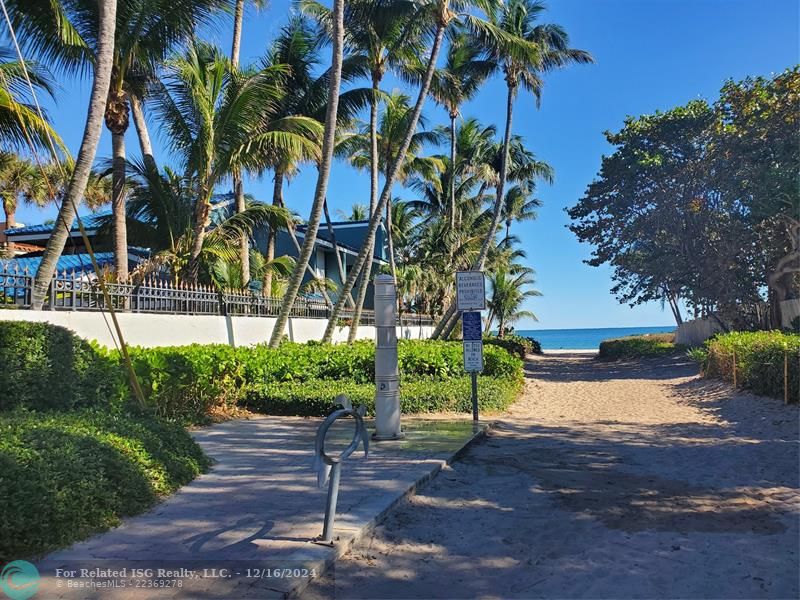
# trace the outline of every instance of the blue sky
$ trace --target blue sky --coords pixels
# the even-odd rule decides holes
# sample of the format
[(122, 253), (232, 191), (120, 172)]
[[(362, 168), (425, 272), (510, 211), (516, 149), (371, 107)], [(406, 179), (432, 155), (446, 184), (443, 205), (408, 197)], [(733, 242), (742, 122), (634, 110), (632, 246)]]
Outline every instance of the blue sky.
[[(673, 325), (671, 313), (655, 303), (633, 308), (619, 304), (610, 293), (610, 270), (584, 265), (591, 248), (578, 243), (566, 227), (568, 220), (563, 208), (574, 205), (597, 172), (603, 154), (610, 151), (602, 131), (619, 129), (626, 115), (638, 115), (672, 107), (698, 97), (713, 100), (725, 79), (776, 73), (798, 61), (800, 13), (795, 0), (550, 0), (546, 20), (563, 25), (571, 35), (572, 45), (592, 52), (598, 64), (574, 67), (547, 75), (541, 108), (537, 110), (531, 97), (520, 96), (515, 107), (514, 132), (523, 136), (528, 146), (556, 169), (556, 181), (552, 186), (542, 185), (538, 194), (544, 202), (538, 220), (513, 226), (537, 275), (537, 287), (544, 296), (530, 300), (528, 308), (536, 313), (540, 322), (520, 321), (518, 329)], [(56, 128), (75, 153), (82, 134), (90, 82), (62, 80), (56, 103), (45, 104)], [(286, 20), (290, 4), (285, 0), (274, 0), (267, 10), (247, 14), (243, 33), (242, 62), (258, 58)], [(334, 211), (368, 200), (368, 176), (339, 163), (333, 170), (328, 193)], [(487, 83), (477, 97), (463, 108), (463, 115), (502, 127), (505, 87), (499, 78)], [(291, 181), (285, 195), (289, 206), (303, 216), (308, 212), (317, 173), (310, 168)], [(22, 207), (16, 218), (30, 224), (53, 216), (54, 211)], [(263, 200), (271, 199), (271, 179), (249, 182), (247, 190)], [(203, 35), (229, 50), (231, 32), (221, 27)], [(431, 124), (445, 123), (445, 114), (429, 100), (425, 114)], [(151, 123), (158, 161), (166, 160), (156, 123)], [(110, 137), (104, 129), (98, 159), (111, 155)], [(139, 153), (132, 126), (127, 140), (130, 155)], [(397, 195), (411, 198), (411, 193), (397, 189)]]

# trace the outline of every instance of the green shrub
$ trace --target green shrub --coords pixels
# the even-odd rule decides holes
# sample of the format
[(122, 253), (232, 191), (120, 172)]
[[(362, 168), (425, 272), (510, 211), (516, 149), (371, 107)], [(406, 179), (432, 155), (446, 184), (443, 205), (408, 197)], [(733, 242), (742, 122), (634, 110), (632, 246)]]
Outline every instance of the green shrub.
[[(365, 405), (370, 416), (374, 414), (375, 385), (333, 380), (310, 380), (302, 382), (271, 382), (252, 388), (244, 404), (252, 410), (268, 414), (311, 416), (322, 416), (328, 414), (333, 407), (335, 398), (341, 394), (346, 394), (355, 405)], [(469, 412), (471, 408), (471, 382), (468, 375), (447, 380), (421, 379), (400, 382), (401, 410), (405, 413), (454, 412)], [(514, 401), (521, 387), (521, 379), (508, 377), (499, 378), (479, 376), (479, 406), (482, 411), (501, 411)]]
[(598, 359), (607, 360), (614, 360), (624, 358), (632, 358), (661, 356), (676, 352), (680, 348), (674, 344), (674, 334), (670, 333), (663, 334), (650, 334), (636, 335), (602, 341), (599, 347)]
[(111, 354), (95, 344), (83, 340), (64, 328), (44, 323), (0, 321), (0, 390), (0, 412), (19, 407), (42, 410), (67, 410), (77, 408), (107, 406), (120, 407), (127, 397), (127, 386), (124, 372)]
[(0, 564), (12, 559), (29, 558), (69, 544), (119, 523), (121, 517), (137, 514), (148, 508), (161, 496), (169, 493), (191, 480), (208, 467), (209, 463), (199, 447), (182, 427), (145, 416), (93, 410), (39, 413), (19, 409), (0, 414), (0, 495), (3, 499), (3, 509), (0, 513)]
[(506, 334), (502, 339), (492, 335), (484, 336), (484, 343), (501, 347), (513, 354), (524, 360), (528, 354), (542, 354), (541, 344), (533, 338), (511, 334)]
[(755, 332), (734, 332), (718, 335), (706, 341), (707, 358), (704, 367), (704, 374), (709, 377), (716, 377), (733, 382), (733, 364), (734, 352), (736, 359), (736, 383), (758, 394), (780, 398), (784, 397), (784, 357), (788, 355), (788, 396), (790, 401), (797, 402), (800, 397), (800, 334), (771, 331), (759, 331)]

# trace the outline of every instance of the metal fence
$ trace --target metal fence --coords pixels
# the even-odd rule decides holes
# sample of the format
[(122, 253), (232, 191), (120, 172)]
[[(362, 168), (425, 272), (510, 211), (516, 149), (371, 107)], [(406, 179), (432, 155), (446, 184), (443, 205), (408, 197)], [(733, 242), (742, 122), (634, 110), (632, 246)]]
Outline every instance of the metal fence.
[[(276, 317), (280, 312), (282, 298), (268, 297), (245, 290), (234, 292), (221, 292), (207, 285), (177, 284), (162, 280), (146, 280), (139, 284), (106, 283), (108, 299), (115, 310), (138, 313), (264, 317)], [(73, 311), (97, 311), (106, 309), (108, 303), (93, 273), (74, 272), (54, 274), (43, 306), (44, 310)], [(0, 264), (0, 308), (31, 308), (34, 274), (17, 268), (8, 269)], [(322, 299), (298, 297), (290, 313), (291, 317), (328, 319), (332, 310)], [(427, 315), (404, 313), (398, 320), (399, 325), (433, 325), (433, 319)], [(364, 309), (358, 322), (362, 325), (374, 325), (374, 311)], [(342, 322), (352, 322), (353, 310), (344, 310), (341, 315)]]

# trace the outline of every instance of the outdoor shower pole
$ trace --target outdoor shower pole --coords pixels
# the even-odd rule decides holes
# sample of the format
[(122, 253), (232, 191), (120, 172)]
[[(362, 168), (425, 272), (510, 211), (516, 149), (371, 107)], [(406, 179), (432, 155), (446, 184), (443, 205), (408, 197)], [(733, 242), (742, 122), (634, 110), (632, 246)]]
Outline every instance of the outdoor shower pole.
[(376, 386), (375, 407), (376, 415), (374, 440), (393, 440), (401, 438), (398, 355), (396, 327), (397, 321), (397, 298), (394, 278), (389, 275), (377, 275), (374, 280), (374, 304), (376, 335), (375, 366), (375, 382)]

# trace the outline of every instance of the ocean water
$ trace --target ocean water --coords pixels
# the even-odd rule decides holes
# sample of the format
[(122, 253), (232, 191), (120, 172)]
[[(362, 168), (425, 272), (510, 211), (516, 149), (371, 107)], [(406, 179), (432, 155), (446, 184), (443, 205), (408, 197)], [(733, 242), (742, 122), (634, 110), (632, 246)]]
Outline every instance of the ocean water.
[(619, 337), (649, 333), (669, 333), (675, 330), (675, 326), (660, 326), (658, 327), (628, 327), (581, 329), (552, 329), (530, 330), (516, 330), (517, 334), (531, 337), (539, 341), (544, 349), (597, 349), (602, 340)]

